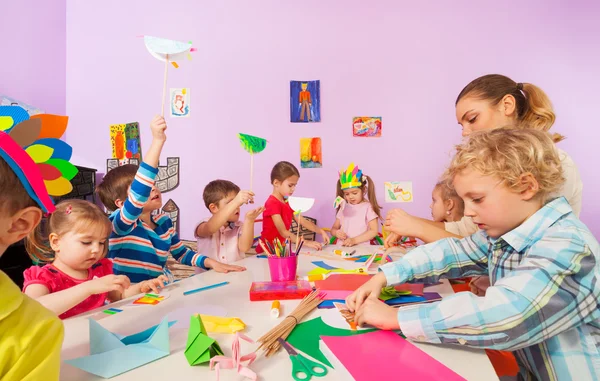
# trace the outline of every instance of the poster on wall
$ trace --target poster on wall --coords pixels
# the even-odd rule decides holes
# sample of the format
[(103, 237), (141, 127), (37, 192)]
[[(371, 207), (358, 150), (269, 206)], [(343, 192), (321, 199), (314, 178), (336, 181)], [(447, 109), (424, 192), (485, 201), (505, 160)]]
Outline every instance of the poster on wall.
[(189, 117), (190, 113), (190, 88), (170, 88), (170, 116), (175, 118), (184, 117)]
[(353, 137), (381, 137), (382, 129), (382, 117), (353, 117)]
[(300, 138), (300, 148), (301, 168), (322, 168), (322, 162), (321, 138), (317, 137), (311, 138)]
[(290, 119), (292, 123), (313, 123), (321, 121), (320, 108), (320, 80), (314, 80), (312, 81), (290, 81)]
[(141, 142), (140, 140), (139, 125), (137, 121), (132, 123), (110, 125), (110, 138), (112, 150), (112, 158), (119, 159), (119, 165), (127, 164), (131, 158), (142, 162)]
[(385, 201), (389, 203), (404, 203), (413, 201), (413, 195), (412, 182), (408, 181), (404, 181), (400, 182), (384, 182), (385, 194)]

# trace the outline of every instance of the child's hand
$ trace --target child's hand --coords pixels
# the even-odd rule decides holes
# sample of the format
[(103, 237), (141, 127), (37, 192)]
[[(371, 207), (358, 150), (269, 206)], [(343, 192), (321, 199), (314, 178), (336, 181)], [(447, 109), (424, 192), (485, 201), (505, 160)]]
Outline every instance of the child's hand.
[(108, 275), (88, 281), (86, 284), (91, 295), (100, 294), (109, 292), (113, 291), (117, 291), (122, 294), (130, 285), (130, 281), (128, 277), (124, 275), (116, 275), (112, 274)]
[(155, 116), (152, 121), (150, 125), (150, 127), (152, 134), (153, 139), (158, 140), (156, 141), (164, 142), (166, 141), (166, 137), (165, 130), (167, 129), (167, 125), (165, 119), (161, 116)]
[(372, 298), (377, 299), (379, 296), (383, 287), (387, 286), (387, 281), (383, 273), (379, 273), (374, 276), (368, 281), (356, 290), (350, 295), (346, 299), (346, 304), (351, 311), (358, 311), (363, 303), (367, 298)]
[(383, 330), (399, 330), (399, 325), (397, 315), (397, 309), (387, 305), (383, 302), (375, 298), (367, 298), (355, 314), (355, 322), (360, 326), (367, 324)]
[(246, 271), (246, 268), (242, 266), (232, 265), (230, 265), (222, 263), (210, 258), (207, 258), (204, 263), (207, 268), (210, 268), (217, 272), (221, 273), (236, 272)]
[(413, 217), (402, 209), (394, 209), (387, 213), (385, 225), (386, 230), (398, 235), (411, 236), (418, 236), (410, 229), (413, 228), (415, 223)]
[(338, 229), (335, 235), (338, 239), (342, 240), (346, 240), (348, 238), (347, 234), (340, 229)]
[(400, 238), (400, 236), (395, 233), (390, 233), (386, 238), (384, 242), (384, 247), (385, 249), (389, 249), (395, 246), (396, 246), (396, 244)]
[(250, 211), (246, 213), (245, 217), (246, 221), (251, 222), (253, 223), (260, 214), (264, 211), (265, 207), (263, 206), (256, 209)]
[(168, 278), (164, 275), (162, 275), (157, 278), (140, 282), (140, 292), (142, 293), (146, 293), (150, 291), (150, 290), (157, 294), (159, 293), (161, 288), (164, 288), (165, 284), (168, 283)]
[(469, 284), (471, 292), (478, 296), (485, 296), (487, 288), (491, 287), (490, 286), (490, 281), (489, 277), (485, 276), (481, 276), (477, 277), (474, 277)]
[(314, 241), (304, 241), (305, 243), (304, 245), (311, 248), (318, 250), (318, 251), (322, 249), (322, 244), (318, 242)]
[(356, 245), (355, 239), (353, 238), (347, 238), (342, 242), (342, 246), (350, 247)]
[(321, 233), (323, 240), (323, 245), (325, 245), (329, 243), (330, 241), (330, 237), (328, 233), (324, 230), (322, 230)]
[(239, 191), (234, 200), (235, 200), (236, 204), (240, 206), (246, 204), (250, 203), (254, 203), (254, 202), (253, 198), (255, 194), (251, 191), (246, 190), (243, 190)]

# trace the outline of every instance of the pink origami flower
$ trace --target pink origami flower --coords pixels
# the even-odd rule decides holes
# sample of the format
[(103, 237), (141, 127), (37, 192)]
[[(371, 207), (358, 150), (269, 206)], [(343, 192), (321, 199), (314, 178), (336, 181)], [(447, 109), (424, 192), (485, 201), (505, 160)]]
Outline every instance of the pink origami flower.
[[(220, 368), (227, 369), (234, 369), (241, 375), (253, 381), (257, 381), (257, 374), (247, 367), (254, 362), (256, 358), (256, 354), (255, 352), (242, 356), (240, 352), (240, 338), (250, 343), (255, 343), (252, 339), (238, 332), (236, 332), (232, 347), (232, 358), (224, 356), (216, 356), (210, 359), (210, 369), (212, 370), (214, 365), (216, 371), (217, 381), (219, 381), (219, 374)], [(245, 365), (242, 363), (247, 361), (249, 362)]]

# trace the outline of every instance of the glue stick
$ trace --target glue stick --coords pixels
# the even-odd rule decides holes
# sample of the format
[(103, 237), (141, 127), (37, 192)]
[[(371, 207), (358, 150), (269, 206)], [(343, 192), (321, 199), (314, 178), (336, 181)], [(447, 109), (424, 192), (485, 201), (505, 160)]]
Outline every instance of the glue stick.
[(280, 314), (280, 302), (276, 300), (272, 302), (272, 307), (270, 313), (270, 314), (272, 318), (278, 318)]

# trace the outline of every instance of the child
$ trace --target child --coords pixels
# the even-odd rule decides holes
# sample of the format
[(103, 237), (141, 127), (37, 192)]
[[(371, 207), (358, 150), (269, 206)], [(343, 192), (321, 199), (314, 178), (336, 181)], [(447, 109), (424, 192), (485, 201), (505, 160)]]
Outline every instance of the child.
[[(348, 297), (348, 307), (355, 312), (358, 324), (367, 323), (383, 329), (401, 329), (407, 338), (430, 343), (456, 343), (469, 346), (514, 351), (520, 366), (520, 379), (593, 380), (600, 378), (600, 310), (599, 305), (600, 291), (598, 258), (600, 254), (600, 246), (585, 225), (578, 220), (565, 198), (547, 198), (564, 183), (560, 158), (548, 133), (531, 129), (514, 130), (499, 129), (473, 134), (466, 143), (458, 147), (447, 174), (457, 192), (465, 201), (465, 215), (472, 217), (482, 230), (464, 239), (447, 238), (415, 249), (398, 261), (381, 267), (382, 271)], [(450, 296), (440, 302), (395, 310), (375, 300), (384, 285), (416, 281), (432, 283), (443, 277), (449, 278), (488, 273), (492, 284), (483, 298), (466, 291)]]
[(113, 274), (128, 276), (131, 281), (135, 283), (159, 277), (164, 272), (171, 282), (173, 276), (166, 266), (169, 252), (180, 263), (214, 270), (218, 272), (245, 271), (244, 267), (224, 264), (196, 253), (184, 246), (174, 229), (171, 219), (165, 214), (154, 216), (150, 214), (162, 206), (161, 193), (154, 185), (155, 179), (158, 172), (159, 157), (166, 139), (165, 131), (167, 127), (164, 118), (156, 116), (151, 123), (152, 143), (139, 168), (132, 165), (125, 165), (114, 169), (107, 173), (97, 190), (101, 200), (107, 209), (113, 213), (109, 217), (112, 222), (113, 228), (109, 242), (108, 258), (113, 259)]
[[(271, 183), (273, 186), (273, 191), (266, 202), (263, 214), (263, 229), (261, 235), (261, 240), (271, 242), (277, 237), (283, 244), (287, 238), (292, 242), (296, 242), (296, 235), (289, 231), (293, 218), (295, 218), (298, 224), (309, 230), (322, 235), (324, 242), (329, 242), (329, 237), (325, 231), (306, 219), (297, 217), (285, 199), (293, 194), (299, 179), (299, 173), (296, 167), (292, 164), (286, 161), (281, 161), (274, 166), (271, 172)], [(304, 245), (315, 249), (320, 250), (322, 246), (319, 242), (313, 241), (305, 241)], [(257, 253), (262, 253), (262, 248), (259, 244), (256, 248)]]
[(447, 186), (445, 180), (437, 183), (432, 192), (432, 202), (430, 206), (433, 221), (438, 222), (449, 222), (461, 220), (464, 215), (464, 201), (457, 195), (455, 190)]
[[(368, 245), (372, 239), (378, 235), (378, 221), (381, 217), (380, 212), (381, 208), (377, 202), (374, 183), (369, 176), (365, 175), (352, 162), (349, 166), (346, 171), (339, 171), (339, 179), (336, 192), (337, 196), (344, 199), (339, 205), (334, 224), (331, 229), (331, 234), (342, 241), (342, 246), (352, 246), (360, 244), (364, 244)], [(352, 174), (354, 170), (357, 174)]]
[[(252, 247), (254, 232), (254, 222), (258, 215), (263, 212), (264, 206), (247, 212), (243, 223), (239, 221), (241, 205), (253, 202), (254, 193), (250, 191), (240, 191), (239, 187), (230, 181), (224, 180), (213, 180), (205, 188), (203, 194), (204, 203), (213, 216), (200, 222), (195, 229), (195, 233), (198, 245), (197, 250), (209, 257), (224, 263), (231, 263), (245, 258), (245, 253)], [(196, 273), (202, 272), (201, 268), (197, 268)]]
[[(0, 271), (0, 380), (20, 380), (31, 381), (43, 379), (53, 381), (59, 379), (60, 355), (63, 338), (63, 326), (58, 317), (35, 301), (23, 294), (4, 272)], [(40, 223), (43, 211), (49, 213), (53, 211), (52, 202), (46, 190), (42, 187), (37, 192), (33, 190), (31, 183), (43, 184), (43, 180), (39, 171), (28, 170), (36, 167), (33, 161), (19, 145), (6, 133), (0, 131), (0, 217), (0, 256), (4, 253), (8, 246), (23, 239)]]
[(113, 275), (111, 260), (104, 258), (108, 249), (107, 241), (111, 231), (111, 223), (101, 210), (95, 205), (87, 201), (74, 199), (64, 201), (58, 204), (55, 212), (48, 217), (47, 236), (42, 237), (40, 226), (29, 234), (27, 242), (27, 250), (32, 259), (44, 262), (53, 262), (42, 267), (34, 266), (25, 271), (23, 292), (37, 301), (64, 319), (86, 312), (105, 305), (107, 300), (113, 302), (140, 293), (152, 291), (157, 293), (168, 279), (163, 275), (153, 280), (141, 282), (130, 287), (130, 281), (125, 275)]

